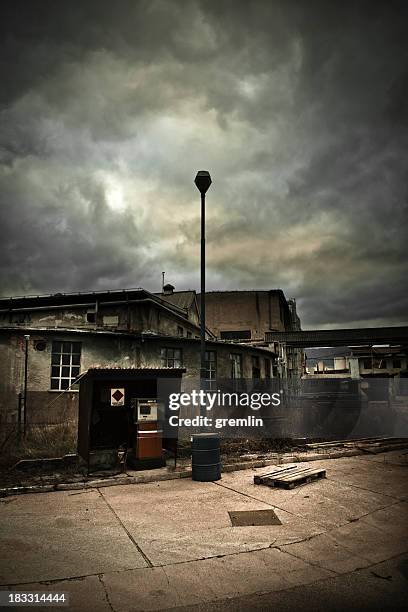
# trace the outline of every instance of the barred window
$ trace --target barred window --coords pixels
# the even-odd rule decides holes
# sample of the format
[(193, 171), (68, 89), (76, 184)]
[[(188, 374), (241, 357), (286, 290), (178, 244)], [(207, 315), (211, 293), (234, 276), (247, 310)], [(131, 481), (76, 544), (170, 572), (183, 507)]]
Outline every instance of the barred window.
[(161, 350), (161, 357), (162, 367), (178, 368), (182, 367), (182, 350), (178, 348), (174, 348), (163, 347)]
[(79, 375), (80, 371), (81, 347), (81, 342), (53, 341), (52, 345), (51, 368), (51, 381), (50, 386), (51, 390), (63, 390), (68, 389)]

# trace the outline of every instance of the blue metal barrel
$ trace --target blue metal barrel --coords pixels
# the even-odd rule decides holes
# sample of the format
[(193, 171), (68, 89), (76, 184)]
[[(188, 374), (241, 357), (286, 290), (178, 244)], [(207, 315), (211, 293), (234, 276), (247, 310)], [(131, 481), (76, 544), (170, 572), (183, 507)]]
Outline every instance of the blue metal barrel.
[(214, 433), (202, 433), (192, 435), (192, 478), (197, 481), (208, 482), (219, 480), (221, 476), (220, 445), (220, 439), (218, 434)]

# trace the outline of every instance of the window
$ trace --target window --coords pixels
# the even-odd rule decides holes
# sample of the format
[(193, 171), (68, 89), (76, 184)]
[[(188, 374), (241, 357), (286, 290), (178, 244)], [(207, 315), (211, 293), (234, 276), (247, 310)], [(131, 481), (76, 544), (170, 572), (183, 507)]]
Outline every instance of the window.
[(192, 333), (191, 331), (187, 331), (187, 335), (186, 333), (187, 338), (192, 338)]
[(259, 379), (260, 379), (261, 375), (260, 366), (260, 358), (257, 356), (252, 356), (252, 378)]
[(81, 347), (81, 342), (53, 341), (52, 346), (51, 369), (51, 390), (61, 390), (68, 389), (79, 375), (80, 371)]
[(184, 331), (183, 327), (179, 326), (177, 328), (177, 335), (181, 337), (184, 336)]
[(374, 360), (373, 367), (376, 369), (384, 369), (386, 368), (386, 364), (385, 359), (378, 358), (374, 358)]
[(182, 367), (182, 350), (178, 348), (170, 348), (164, 347), (166, 348), (161, 348), (161, 357), (162, 367), (178, 368)]
[(238, 331), (220, 331), (220, 338), (226, 340), (234, 340), (247, 339), (251, 339), (251, 331), (249, 330), (240, 330)]
[(363, 362), (363, 368), (366, 369), (371, 369), (372, 367), (372, 360), (370, 359), (364, 359)]
[(88, 309), (86, 318), (88, 323), (96, 323), (96, 314), (95, 310), (89, 310)]
[(399, 359), (394, 359), (393, 362), (393, 368), (398, 369), (402, 368), (401, 367), (401, 360)]
[(265, 372), (265, 377), (266, 379), (270, 379), (271, 377), (271, 361), (269, 358), (265, 358), (264, 362)]
[(242, 358), (241, 354), (235, 354), (231, 353), (230, 355), (231, 363), (231, 378), (234, 379), (238, 379), (242, 378)]
[(205, 369), (206, 367), (205, 375), (205, 379), (207, 383), (207, 389), (212, 390), (216, 388), (216, 351), (205, 351)]

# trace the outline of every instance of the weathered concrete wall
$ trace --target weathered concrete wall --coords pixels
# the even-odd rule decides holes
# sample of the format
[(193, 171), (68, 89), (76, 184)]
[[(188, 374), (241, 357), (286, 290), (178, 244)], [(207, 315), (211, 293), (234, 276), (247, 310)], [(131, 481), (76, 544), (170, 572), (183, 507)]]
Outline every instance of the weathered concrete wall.
[(142, 302), (107, 306), (103, 305), (98, 307), (95, 317), (95, 322), (87, 322), (87, 312), (95, 310), (95, 305), (82, 306), (53, 309), (33, 310), (25, 312), (0, 313), (0, 327), (22, 327), (80, 329), (117, 329), (121, 331), (141, 332), (150, 331), (166, 335), (178, 335), (178, 328), (182, 327), (185, 335), (188, 330), (194, 335), (200, 333), (195, 324), (196, 318), (190, 321), (176, 316), (169, 311), (163, 309), (149, 302)]
[[(145, 339), (141, 340), (123, 336), (110, 336), (82, 333), (68, 333), (55, 330), (55, 332), (37, 333), (30, 332), (28, 366), (27, 413), (28, 423), (55, 423), (77, 419), (78, 394), (75, 390), (63, 393), (50, 390), (52, 340), (81, 342), (81, 360), (80, 371), (84, 372), (93, 367), (121, 367), (125, 368), (162, 367), (161, 354), (161, 347), (182, 348), (183, 365), (187, 368), (186, 378), (198, 378), (200, 365), (200, 342), (181, 338)], [(0, 332), (0, 421), (17, 422), (18, 394), (23, 391), (25, 346), (24, 331)], [(221, 343), (214, 344), (208, 343), (208, 350), (215, 350), (217, 354), (217, 378), (229, 378), (231, 374), (230, 353), (238, 353), (242, 355), (242, 378), (252, 378), (252, 356), (258, 356), (261, 373), (261, 377), (265, 377), (265, 358), (272, 360), (273, 354), (249, 346), (229, 345)], [(36, 350), (37, 340), (42, 340), (46, 343), (44, 350)]]
[[(200, 374), (200, 346), (198, 342), (183, 341), (171, 342), (164, 339), (159, 342), (155, 341), (146, 341), (143, 345), (141, 357), (140, 367), (162, 367), (161, 356), (161, 347), (167, 347), (182, 348), (183, 361), (184, 367), (188, 368), (185, 377), (198, 378)], [(261, 372), (261, 377), (265, 378), (265, 358), (272, 360), (273, 354), (249, 346), (245, 347), (238, 345), (228, 345), (220, 343), (207, 343), (207, 349), (216, 351), (217, 375), (219, 379), (231, 377), (231, 364), (230, 353), (242, 355), (242, 378), (252, 378), (252, 357), (258, 356)]]
[(264, 339), (265, 332), (272, 330), (285, 331), (285, 317), (289, 316), (283, 301), (283, 294), (265, 291), (228, 291), (226, 292), (210, 292), (206, 294), (206, 325), (219, 337), (221, 331), (251, 330), (251, 339)]
[[(140, 350), (138, 341), (126, 338), (63, 333), (56, 331), (55, 334), (36, 334), (31, 332), (29, 342), (27, 398), (27, 418), (30, 423), (54, 423), (77, 418), (77, 391), (63, 393), (50, 390), (52, 340), (81, 342), (81, 372), (93, 367), (103, 366), (138, 367), (140, 360)], [(17, 422), (18, 398), (19, 392), (23, 392), (24, 376), (25, 343), (23, 330), (20, 334), (16, 332), (0, 333), (1, 350), (0, 367), (0, 421)], [(45, 341), (45, 349), (39, 352), (35, 347), (38, 340)]]

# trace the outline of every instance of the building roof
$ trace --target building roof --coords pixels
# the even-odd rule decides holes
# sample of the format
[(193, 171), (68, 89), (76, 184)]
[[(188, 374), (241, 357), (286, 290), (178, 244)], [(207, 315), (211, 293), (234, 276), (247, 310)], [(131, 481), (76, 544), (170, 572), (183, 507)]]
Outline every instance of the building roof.
[(98, 291), (72, 292), (63, 293), (59, 292), (52, 294), (31, 294), (20, 296), (8, 296), (0, 297), (0, 308), (15, 308), (19, 306), (37, 306), (44, 305), (75, 304), (86, 301), (92, 301), (109, 298), (114, 301), (124, 297), (140, 297), (145, 293), (149, 293), (142, 288), (129, 288), (131, 289), (107, 290)]
[(155, 293), (154, 295), (169, 303), (182, 309), (189, 309), (196, 299), (196, 295), (195, 291), (191, 290), (185, 291), (178, 291), (171, 294)]
[(301, 348), (344, 346), (353, 347), (367, 345), (390, 344), (407, 345), (408, 341), (408, 326), (395, 326), (391, 327), (333, 329), (297, 331), (289, 331), (281, 332), (269, 331), (265, 333), (265, 340), (269, 342), (284, 342), (289, 346)]
[(278, 289), (274, 288), (276, 289), (262, 290), (257, 289), (243, 290), (238, 289), (234, 290), (235, 289), (229, 290), (218, 290), (206, 291), (206, 294), (226, 294), (241, 293), (239, 294), (246, 293), (278, 293), (282, 294), (284, 293), (282, 289)]
[[(83, 292), (69, 293), (61, 293), (37, 295), (32, 295), (8, 297), (0, 297), (0, 312), (4, 312), (55, 309), (62, 309), (68, 307), (94, 307), (97, 302), (100, 305), (111, 305), (141, 301), (154, 301), (157, 305), (172, 311), (177, 315), (186, 319), (187, 315), (186, 309), (180, 306), (175, 302), (164, 298), (172, 297), (159, 294), (154, 294), (142, 288), (127, 289)], [(182, 292), (185, 293), (193, 293), (195, 296), (194, 292)], [(192, 325), (197, 326), (191, 320)]]

